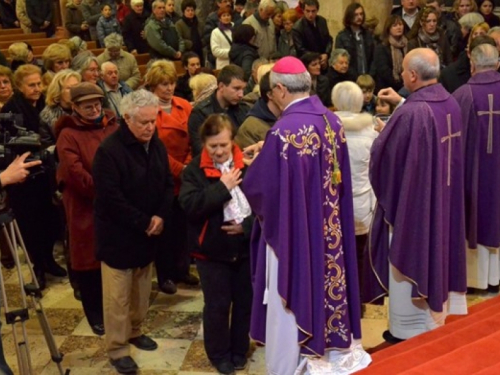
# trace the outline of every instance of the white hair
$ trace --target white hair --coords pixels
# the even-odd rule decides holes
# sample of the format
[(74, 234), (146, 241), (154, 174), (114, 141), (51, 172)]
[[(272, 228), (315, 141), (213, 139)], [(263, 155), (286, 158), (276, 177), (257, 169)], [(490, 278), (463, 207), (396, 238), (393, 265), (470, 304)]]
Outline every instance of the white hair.
[(258, 7), (260, 10), (270, 8), (276, 8), (276, 4), (274, 0), (261, 0)]
[(488, 35), (490, 35), (494, 33), (500, 33), (500, 26), (497, 26), (490, 28), (488, 32)]
[(110, 34), (104, 38), (104, 42), (105, 48), (120, 48), (123, 44), (123, 38), (120, 34), (116, 33), (112, 33)]
[(418, 53), (414, 53), (408, 60), (408, 70), (414, 70), (422, 81), (427, 81), (433, 79), (438, 79), (440, 72), (440, 62), (439, 58), (435, 52), (429, 49), (426, 49), (426, 53), (427, 52), (431, 53), (432, 58), (426, 54)]
[(125, 115), (132, 117), (136, 115), (140, 108), (154, 106), (159, 106), (159, 99), (152, 93), (144, 89), (139, 90), (135, 91), (128, 94), (123, 97), (120, 104), (120, 112), (124, 118)]
[(108, 68), (114, 68), (118, 69), (117, 65), (110, 61), (105, 61), (107, 62), (102, 63), (101, 68), (101, 70), (104, 74)]
[(153, 11), (158, 5), (160, 3), (166, 4), (166, 0), (156, 0), (154, 2), (153, 0), (152, 6)]
[(130, 6), (135, 6), (140, 4), (144, 4), (144, 0), (131, 0), (130, 4), (132, 5)]
[(360, 87), (356, 83), (349, 81), (345, 81), (336, 84), (333, 89), (331, 94), (332, 102), (337, 111), (344, 111), (354, 113), (360, 113), (362, 109), (363, 105), (363, 93)]
[(332, 50), (331, 59), (331, 63), (332, 65), (336, 63), (339, 57), (346, 57), (349, 62), (350, 60), (350, 55), (348, 51), (344, 49), (339, 48)]
[(483, 70), (497, 70), (498, 60), (499, 54), (497, 48), (489, 44), (484, 44), (484, 43), (477, 46), (472, 50), (470, 58), (476, 69), (480, 71)]
[(470, 12), (461, 17), (458, 22), (459, 22), (460, 26), (470, 31), (476, 25), (485, 21), (483, 16), (479, 13), (475, 12)]
[(309, 71), (299, 74), (283, 74), (277, 73), (271, 70), (270, 77), (270, 81), (271, 87), (275, 86), (279, 83), (286, 87), (289, 93), (309, 93), (311, 89), (311, 77)]

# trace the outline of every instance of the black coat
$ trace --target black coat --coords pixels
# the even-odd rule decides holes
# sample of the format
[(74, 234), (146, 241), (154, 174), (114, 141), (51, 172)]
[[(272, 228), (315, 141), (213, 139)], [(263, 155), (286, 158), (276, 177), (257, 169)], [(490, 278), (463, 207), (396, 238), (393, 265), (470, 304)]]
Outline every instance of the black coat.
[(471, 76), (470, 69), (470, 62), (468, 57), (466, 51), (462, 51), (457, 60), (442, 70), (439, 79), (440, 82), (443, 86), (449, 93), (453, 93), (457, 89), (463, 85), (467, 83)]
[(14, 0), (9, 4), (4, 0), (0, 0), (0, 16), (2, 27), (3, 29), (11, 28), (15, 28), (19, 27), (14, 24), (14, 22), (18, 21), (16, 13), (16, 0)]
[(316, 16), (316, 26), (309, 22), (303, 17), (294, 24), (292, 31), (293, 41), (297, 54), (299, 58), (307, 52), (317, 52), (317, 53), (330, 55), (333, 45), (332, 46), (333, 40), (329, 32), (326, 19), (320, 16)]
[(252, 66), (254, 61), (259, 58), (258, 47), (248, 44), (236, 43), (232, 43), (229, 54), (230, 63), (240, 66), (244, 70), (245, 74), (245, 81), (249, 81), (248, 80), (252, 74)]
[(371, 67), (371, 74), (374, 78), (376, 83), (376, 92), (381, 89), (391, 87), (397, 92), (401, 88), (403, 84), (402, 80), (396, 81), (393, 76), (393, 64), (391, 51), (391, 47), (384, 44), (380, 44), (375, 47), (374, 57), (374, 61)]
[(193, 94), (191, 89), (189, 85), (189, 81), (191, 77), (188, 73), (187, 73), (177, 78), (178, 79), (175, 87), (174, 96), (177, 96), (187, 100), (187, 101), (192, 102), (193, 100)]
[[(39, 132), (40, 122), (39, 116), (41, 112), (45, 106), (45, 98), (42, 94), (34, 107), (31, 103), (25, 99), (24, 95), (20, 92), (16, 90), (13, 95), (6, 103), (1, 109), (1, 113), (5, 113), (22, 114), (23, 118), (23, 127), (30, 131)], [(11, 135), (16, 135), (16, 131), (13, 129), (10, 130)]]
[(149, 51), (149, 47), (147, 41), (141, 37), (141, 31), (143, 31), (146, 22), (149, 17), (149, 12), (148, 14), (145, 9), (140, 16), (132, 10), (124, 19), (122, 27), (122, 31), (124, 42), (127, 47), (128, 51), (138, 50), (137, 51), (138, 54), (146, 53)]
[(324, 106), (329, 107), (333, 106), (332, 105), (331, 96), (331, 91), (329, 82), (328, 78), (324, 75), (319, 75), (316, 79), (316, 85), (315, 90), (313, 90), (312, 94), (316, 94), (320, 99)]
[(199, 129), (208, 116), (215, 113), (226, 113), (231, 119), (235, 127), (239, 128), (246, 118), (247, 114), (250, 109), (248, 105), (242, 102), (236, 105), (232, 106), (225, 110), (220, 106), (216, 97), (218, 91), (215, 91), (210, 97), (204, 100), (194, 107), (189, 118), (188, 124), (189, 134), (192, 146), (192, 153), (193, 157), (197, 156), (201, 153), (202, 145), (199, 133)]
[(164, 227), (168, 226), (168, 220), (173, 200), (173, 178), (170, 171), (166, 149), (155, 133), (151, 139), (147, 153), (143, 144), (138, 142), (124, 121), (118, 130), (107, 138), (98, 149), (93, 162), (93, 176), (95, 188), (95, 197), (94, 208), (96, 239), (96, 258), (113, 268), (122, 269), (144, 267), (154, 260), (162, 240), (161, 236), (147, 236), (146, 231), (153, 215), (164, 218)]
[(329, 85), (330, 92), (336, 84), (342, 82), (346, 81), (350, 81), (354, 82), (356, 81), (356, 77), (354, 77), (348, 70), (348, 72), (344, 74), (340, 73), (335, 70), (330, 66), (329, 67), (326, 76), (328, 80), (330, 87)]
[[(350, 73), (357, 78), (361, 74), (358, 70), (357, 57), (357, 44), (354, 32), (350, 29), (345, 28), (337, 36), (335, 42), (335, 49), (341, 48), (347, 50), (350, 56), (349, 69)], [(375, 43), (372, 34), (363, 28), (360, 35), (363, 39), (366, 61), (367, 65), (366, 70), (367, 75), (370, 71), (371, 65), (373, 61), (375, 47)]]
[(53, 6), (52, 1), (48, 0), (26, 0), (26, 6), (27, 14), (30, 19), (32, 23), (32, 32), (45, 31), (40, 28), (46, 20), (47, 21), (51, 22), (51, 26), (48, 27), (53, 27)]
[[(397, 15), (403, 19), (404, 30), (404, 34), (407, 35), (411, 29), (411, 27), (407, 24), (403, 18), (402, 13), (403, 8), (402, 6), (398, 6), (398, 7), (393, 8), (391, 12), (391, 15)], [(417, 14), (420, 9), (419, 7), (417, 10)]]
[[(179, 201), (188, 219), (188, 229), (189, 247), (193, 252), (211, 260), (233, 262), (249, 256), (249, 242), (251, 230), (253, 223), (253, 216), (247, 217), (242, 224), (244, 233), (239, 235), (229, 235), (220, 228), (224, 223), (223, 207), (225, 203), (231, 200), (231, 194), (224, 184), (216, 177), (210, 178), (205, 175), (204, 171), (200, 166), (201, 156), (196, 156), (186, 168), (182, 175), (182, 183), (179, 197)], [(200, 236), (204, 227), (206, 228), (200, 245)]]

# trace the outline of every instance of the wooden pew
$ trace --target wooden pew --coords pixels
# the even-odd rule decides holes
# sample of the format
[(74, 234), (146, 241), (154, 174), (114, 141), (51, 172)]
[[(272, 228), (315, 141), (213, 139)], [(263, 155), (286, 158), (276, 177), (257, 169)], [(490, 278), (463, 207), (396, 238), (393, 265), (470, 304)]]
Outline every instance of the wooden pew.
[(21, 34), (26, 35), (28, 35), (23, 33), (22, 29), (18, 28), (15, 28), (11, 29), (0, 29), (0, 36), (11, 35), (16, 35)]
[(12, 43), (15, 41), (24, 41), (36, 39), (52, 39), (53, 41), (53, 38), (46, 38), (46, 34), (42, 32), (38, 33), (24, 34), (4, 35), (0, 35), (0, 41), (4, 41), (7, 42)]
[(151, 59), (149, 54), (147, 53), (143, 54), (139, 54), (135, 55), (136, 60), (138, 64), (139, 65), (143, 65), (147, 64), (150, 60)]

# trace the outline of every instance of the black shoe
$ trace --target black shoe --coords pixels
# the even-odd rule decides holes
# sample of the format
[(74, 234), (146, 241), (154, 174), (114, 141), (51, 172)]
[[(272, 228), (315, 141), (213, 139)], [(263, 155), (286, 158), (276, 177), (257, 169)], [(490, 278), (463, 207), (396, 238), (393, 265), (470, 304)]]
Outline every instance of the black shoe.
[(163, 293), (170, 294), (175, 294), (177, 291), (177, 287), (173, 281), (171, 280), (167, 280), (160, 285), (159, 284), (159, 288)]
[(468, 287), (466, 293), (466, 294), (471, 295), (475, 294), (476, 290), (476, 288), (474, 288)]
[(129, 343), (135, 346), (139, 349), (147, 351), (153, 351), (157, 349), (158, 348), (158, 344), (153, 340), (147, 336), (143, 334), (142, 335), (128, 340)]
[(386, 342), (393, 344), (397, 344), (406, 340), (402, 339), (400, 339), (392, 335), (389, 330), (387, 330), (383, 332), (383, 337)]
[(500, 285), (488, 285), (487, 291), (488, 293), (497, 294), (500, 292)]
[(180, 282), (184, 283), (184, 284), (192, 286), (196, 286), (199, 285), (199, 278), (189, 273), (187, 275), (180, 279)]
[(214, 365), (219, 373), (222, 374), (227, 375), (231, 375), (235, 374), (235, 368), (232, 362), (228, 361), (223, 361), (215, 365), (214, 363)]
[(44, 290), (46, 287), (46, 281), (45, 274), (42, 270), (38, 269), (35, 269), (34, 271), (39, 287), (40, 290)]
[(91, 325), (91, 328), (94, 334), (100, 336), (104, 335), (105, 333), (105, 329), (103, 324), (102, 323), (98, 323), (98, 324)]
[(6, 269), (13, 269), (15, 266), (15, 261), (10, 259), (6, 260), (2, 260), (1, 263)]
[(81, 293), (79, 289), (74, 289), (74, 298), (79, 301), (81, 301), (82, 300)]
[(248, 362), (246, 357), (244, 356), (238, 355), (234, 355), (232, 359), (232, 361), (235, 370), (244, 370), (246, 367)]
[(111, 359), (110, 362), (120, 374), (136, 374), (137, 370), (138, 370), (138, 366), (131, 356), (127, 356), (116, 359)]
[(58, 277), (63, 277), (67, 276), (67, 272), (64, 268), (59, 265), (52, 259), (45, 263), (44, 268), (45, 272), (48, 273), (53, 276)]

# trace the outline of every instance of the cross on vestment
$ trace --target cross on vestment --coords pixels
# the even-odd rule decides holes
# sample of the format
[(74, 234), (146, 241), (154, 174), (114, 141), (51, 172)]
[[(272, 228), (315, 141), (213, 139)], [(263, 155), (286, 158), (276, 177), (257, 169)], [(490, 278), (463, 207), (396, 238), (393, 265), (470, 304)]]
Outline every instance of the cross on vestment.
[(447, 182), (447, 186), (450, 186), (451, 180), (451, 167), (452, 147), (451, 142), (452, 138), (459, 137), (461, 136), (461, 131), (452, 134), (451, 131), (451, 114), (447, 114), (447, 120), (448, 134), (445, 136), (441, 138), (441, 143), (448, 141), (448, 167)]
[(494, 95), (492, 94), (488, 94), (489, 111), (478, 111), (477, 114), (479, 116), (485, 115), (489, 115), (488, 135), (487, 148), (487, 153), (490, 154), (492, 153), (493, 143), (493, 115), (500, 115), (500, 111), (493, 111)]

